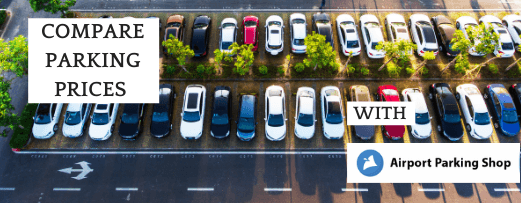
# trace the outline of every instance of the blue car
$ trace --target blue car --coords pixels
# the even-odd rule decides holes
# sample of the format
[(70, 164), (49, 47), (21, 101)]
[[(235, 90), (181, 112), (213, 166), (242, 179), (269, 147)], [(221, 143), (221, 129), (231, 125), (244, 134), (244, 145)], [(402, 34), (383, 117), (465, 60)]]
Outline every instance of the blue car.
[(257, 101), (255, 95), (242, 95), (239, 102), (240, 105), (239, 109), (239, 113), (237, 121), (237, 135), (240, 140), (245, 141), (249, 141), (253, 139), (255, 135), (255, 130), (257, 122), (256, 123), (257, 107)]
[(493, 109), (491, 112), (494, 123), (494, 127), (498, 129), (500, 128), (503, 134), (507, 136), (516, 136), (520, 130), (520, 125), (519, 127), (517, 112), (512, 99), (507, 89), (501, 84), (489, 84), (485, 90), (484, 98), (489, 104)]

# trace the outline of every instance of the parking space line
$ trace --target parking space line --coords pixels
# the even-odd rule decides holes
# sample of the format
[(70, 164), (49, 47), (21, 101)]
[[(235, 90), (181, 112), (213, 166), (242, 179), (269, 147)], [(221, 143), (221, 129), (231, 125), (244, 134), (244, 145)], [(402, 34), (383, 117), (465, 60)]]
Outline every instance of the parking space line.
[(187, 188), (187, 191), (214, 191), (214, 188), (201, 188), (195, 187), (197, 188)]
[(53, 191), (81, 191), (81, 188), (53, 188)]
[(114, 189), (117, 191), (138, 191), (138, 188), (124, 188), (118, 187)]
[(360, 192), (368, 192), (368, 188), (342, 188), (342, 191), (346, 192), (345, 191)]
[(15, 190), (14, 186), (13, 188), (6, 188), (2, 187), (4, 188), (0, 188), (0, 191), (14, 191)]
[(418, 191), (429, 192), (442, 192), (446, 191), (444, 189), (436, 188), (418, 188)]
[(288, 191), (292, 191), (292, 188), (264, 188), (265, 193), (266, 192), (277, 191), (281, 192)]
[(493, 133), (492, 134), (489, 139), (491, 143), (500, 143), (499, 138), (498, 140), (497, 130), (495, 129), (493, 129), (497, 132)]
[(494, 188), (495, 193), (496, 192), (507, 191), (518, 191), (519, 193), (520, 189), (516, 188)]

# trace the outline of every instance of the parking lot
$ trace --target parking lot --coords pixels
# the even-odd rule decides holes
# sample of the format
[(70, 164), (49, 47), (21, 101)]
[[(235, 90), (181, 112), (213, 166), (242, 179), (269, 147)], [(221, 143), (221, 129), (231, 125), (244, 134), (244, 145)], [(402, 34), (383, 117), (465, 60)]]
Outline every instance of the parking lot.
[[(102, 149), (117, 149), (121, 150), (138, 149), (240, 149), (248, 150), (289, 149), (344, 149), (347, 143), (444, 143), (451, 142), (435, 130), (437, 125), (432, 105), (428, 98), (428, 86), (436, 82), (445, 82), (451, 85), (453, 93), (457, 85), (467, 83), (462, 81), (433, 81), (429, 80), (419, 81), (403, 80), (381, 81), (343, 81), (327, 80), (313, 81), (309, 80), (291, 81), (221, 81), (217, 82), (189, 81), (179, 81), (161, 82), (172, 84), (175, 90), (176, 96), (174, 107), (173, 130), (167, 137), (160, 139), (155, 138), (150, 135), (150, 121), (152, 110), (152, 105), (147, 105), (144, 118), (144, 130), (135, 141), (122, 140), (118, 133), (120, 117), (125, 105), (120, 105), (116, 127), (113, 134), (107, 141), (93, 141), (86, 132), (82, 137), (73, 139), (64, 137), (61, 132), (63, 116), (60, 121), (58, 132), (51, 138), (47, 140), (34, 140), (25, 148), (30, 150), (41, 149), (87, 149), (91, 150)], [(329, 140), (324, 137), (322, 131), (320, 104), (320, 100), (316, 100), (317, 123), (314, 137), (309, 140), (301, 140), (294, 135), (295, 115), (295, 94), (298, 88), (304, 86), (312, 87), (318, 92), (323, 87), (333, 85), (339, 87), (343, 94), (353, 85), (364, 85), (368, 86), (373, 98), (377, 87), (385, 84), (390, 84), (396, 86), (400, 93), (404, 88), (421, 87), (427, 102), (428, 108), (432, 118), (431, 123), (433, 131), (429, 138), (422, 140), (414, 138), (407, 130), (402, 139), (394, 141), (382, 136), (380, 125), (376, 127), (376, 135), (371, 139), (366, 141), (360, 139), (350, 131), (351, 126), (345, 126), (346, 132), (342, 140)], [(184, 140), (180, 135), (179, 127), (181, 120), (180, 115), (183, 104), (182, 100), (185, 88), (190, 84), (203, 84), (207, 89), (206, 108), (203, 135), (199, 140)], [(272, 85), (278, 85), (284, 88), (286, 96), (287, 134), (283, 141), (274, 142), (267, 139), (264, 134), (264, 97), (265, 89)], [(223, 85), (228, 86), (232, 89), (232, 96), (231, 132), (229, 137), (224, 139), (213, 138), (210, 134), (211, 113), (213, 104), (213, 91), (215, 87)], [(248, 142), (240, 141), (236, 135), (236, 122), (239, 105), (239, 98), (241, 94), (258, 94), (258, 109), (256, 135), (254, 139)], [(490, 139), (482, 140), (477, 140), (465, 133), (462, 139), (456, 142), (465, 143), (481, 142), (500, 143), (519, 143), (521, 136), (507, 137), (495, 130)], [(491, 81), (472, 82), (483, 92), (486, 85), (494, 83), (502, 83), (507, 87), (516, 81)], [(62, 115), (66, 112), (66, 106), (63, 106)], [(344, 102), (347, 101), (344, 94)], [(87, 125), (85, 132), (89, 130)]]

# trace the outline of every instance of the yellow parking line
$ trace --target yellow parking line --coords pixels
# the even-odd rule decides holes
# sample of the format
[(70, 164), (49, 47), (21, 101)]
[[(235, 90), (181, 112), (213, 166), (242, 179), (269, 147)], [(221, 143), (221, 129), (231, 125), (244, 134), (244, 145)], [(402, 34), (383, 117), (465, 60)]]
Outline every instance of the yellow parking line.
[(498, 138), (497, 133), (494, 131), (490, 138), (488, 139), (490, 139), (490, 143), (500, 143), (499, 139)]
[(408, 129), (407, 131), (407, 127), (405, 127), (406, 129), (404, 133), (403, 138), (404, 143), (410, 143), (410, 139)]
[[(375, 127), (375, 131), (376, 129), (377, 131), (374, 136), (375, 136), (375, 143), (384, 143), (382, 131), (381, 130), (377, 130), (376, 125)], [(380, 128), (383, 126), (379, 126)]]

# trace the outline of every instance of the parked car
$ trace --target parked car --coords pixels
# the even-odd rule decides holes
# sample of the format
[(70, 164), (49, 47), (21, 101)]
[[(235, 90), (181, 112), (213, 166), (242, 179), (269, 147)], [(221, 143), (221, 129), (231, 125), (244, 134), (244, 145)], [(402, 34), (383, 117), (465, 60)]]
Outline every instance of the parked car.
[(334, 43), (332, 35), (333, 32), (332, 29), (331, 19), (329, 15), (325, 13), (317, 13), (313, 15), (312, 22), (312, 28), (315, 33), (326, 36), (325, 37), (325, 42), (330, 44), (333, 48), (334, 50)]
[[(183, 41), (184, 37), (185, 25), (185, 20), (183, 16), (181, 15), (171, 15), (167, 20), (164, 34), (164, 38), (163, 40), (165, 41), (170, 38), (171, 34), (175, 39), (176, 37), (179, 41)], [(168, 54), (168, 51), (164, 46), (163, 49), (164, 54)]]
[(267, 18), (265, 27), (266, 29), (266, 48), (265, 46), (266, 51), (270, 53), (272, 55), (276, 55), (282, 52), (284, 47), (284, 28), (283, 21), (281, 17), (276, 15), (272, 15)]
[(124, 105), (123, 113), (120, 118), (121, 120), (118, 131), (118, 134), (125, 140), (134, 140), (138, 137), (142, 130), (143, 126), (143, 116), (144, 112), (145, 104), (142, 103), (136, 104), (129, 103)]
[(238, 29), (237, 25), (237, 21), (233, 18), (226, 18), (221, 22), (221, 26), (219, 27), (220, 31), (220, 37), (219, 48), (221, 52), (226, 53), (230, 53), (232, 50), (229, 48), (232, 44), (237, 42), (236, 38), (237, 36), (237, 29)]
[(194, 56), (197, 57), (202, 57), (207, 55), (210, 29), (209, 28), (211, 24), (211, 18), (205, 15), (199, 15), (201, 16), (197, 16), (194, 20), (194, 23), (192, 29), (192, 35), (190, 48), (194, 51)]
[(92, 104), (88, 103), (70, 103), (67, 107), (65, 114), (62, 128), (62, 132), (65, 137), (74, 138), (82, 136), (83, 134), (86, 122), (89, 118), (92, 106)]
[(502, 24), (500, 19), (494, 16), (490, 15), (485, 15), (479, 19), (479, 23), (484, 23), (488, 29), (490, 25), (494, 28), (494, 32), (499, 35), (499, 39), (500, 45), (496, 46), (495, 50), (494, 51), (495, 56), (497, 56), (501, 55), (502, 58), (508, 58), (513, 56), (515, 52), (514, 45), (514, 44), (510, 35), (508, 31)]
[(40, 103), (37, 108), (35, 115), (33, 118), (34, 122), (33, 126), (32, 131), (34, 138), (39, 139), (46, 139), (50, 138), (57, 132), (58, 128), (58, 124), (63, 104), (61, 103)]
[(384, 41), (383, 36), (378, 19), (374, 15), (370, 14), (366, 14), (360, 17), (360, 23), (362, 34), (363, 39), (365, 46), (366, 51), (369, 58), (376, 59), (384, 58), (385, 54), (382, 50), (376, 50), (376, 47), (379, 43)]
[(388, 40), (391, 42), (395, 42), (399, 40), (410, 40), (409, 34), (408, 30), (407, 25), (403, 16), (399, 14), (391, 13), (393, 14), (388, 14), (385, 19), (385, 24), (387, 32)]
[(350, 15), (346, 14), (342, 14), (337, 17), (336, 21), (337, 25), (337, 31), (339, 38), (340, 44), (342, 47), (342, 53), (346, 56), (353, 55), (351, 56), (356, 56), (360, 54), (361, 50), (360, 40), (358, 34), (354, 19)]
[(402, 91), (402, 95), (405, 102), (411, 102), (415, 104), (415, 124), (411, 126), (411, 133), (415, 138), (420, 139), (424, 139), (428, 138), (431, 134), (432, 130), (431, 123), (431, 119), (424, 96), (422, 92), (419, 88), (407, 88)]
[(112, 134), (114, 132), (116, 120), (116, 116), (118, 112), (119, 103), (112, 103), (108, 104), (96, 104), (94, 111), (91, 117), (91, 122), (89, 128), (89, 136), (94, 140), (107, 140)]
[(341, 139), (344, 135), (345, 130), (344, 127), (344, 119), (342, 107), (342, 97), (340, 91), (337, 87), (333, 86), (326, 86), (321, 89), (321, 108), (322, 130), (326, 138), (331, 139)]
[(297, 92), (296, 97), (295, 124), (295, 128), (294, 132), (297, 137), (301, 139), (310, 139), (314, 136), (315, 130), (316, 115), (315, 110), (315, 102), (316, 104), (315, 96), (315, 92), (313, 88), (309, 87), (300, 87)]
[(256, 96), (252, 95), (241, 95), (239, 103), (240, 104), (237, 122), (237, 135), (240, 140), (244, 141), (248, 141), (252, 140), (255, 136), (255, 129), (257, 124), (256, 120), (257, 116), (257, 100)]
[(521, 32), (521, 16), (519, 15), (511, 14), (513, 15), (508, 15), (504, 17), (503, 16), (502, 22), (504, 25), (508, 30), (515, 47), (516, 50), (520, 50), (519, 44), (520, 45), (521, 43), (521, 36), (520, 38)]
[[(370, 102), (372, 101), (371, 97), (370, 92), (367, 86), (361, 85), (355, 85), (350, 87), (349, 92), (349, 96), (348, 94), (349, 101), (360, 102)], [(353, 134), (354, 134), (363, 140), (368, 140), (372, 138), (374, 136), (375, 132), (375, 126), (373, 125), (356, 125), (351, 127), (354, 132)]]
[(188, 85), (184, 94), (184, 101), (181, 115), (182, 119), (181, 121), (180, 130), (181, 136), (185, 139), (198, 139), (202, 136), (204, 120), (205, 111), (206, 93), (206, 88), (202, 85), (196, 85)]
[(259, 25), (259, 21), (257, 17), (255, 16), (247, 16), (243, 18), (243, 28), (244, 40), (244, 44), (253, 44), (254, 47), (253, 47), (252, 51), (257, 51), (258, 49), (258, 45)]
[(491, 113), (494, 116), (490, 116), (494, 122), (494, 126), (496, 129), (500, 129), (503, 134), (507, 136), (515, 136), (519, 133), (520, 129), (517, 112), (513, 102), (513, 100), (506, 88), (501, 84), (489, 84), (485, 89), (485, 93), (483, 96), (485, 100), (489, 101), (490, 106), (493, 109)]
[(423, 56), (425, 52), (433, 52), (436, 56), (438, 53), (438, 46), (437, 41), (433, 27), (430, 21), (429, 17), (423, 14), (412, 14), (409, 19), (409, 25), (411, 32), (413, 44), (414, 42), (417, 46), (417, 53), (419, 56)]
[[(383, 85), (378, 87), (378, 90), (376, 95), (376, 99), (377, 101), (388, 102), (399, 102), (400, 100), (398, 91), (396, 87), (392, 85)], [(405, 131), (405, 126), (403, 125), (386, 125), (382, 126), (382, 134), (386, 136), (386, 137), (390, 139), (395, 140), (401, 139), (404, 135)]]
[(475, 46), (476, 46), (481, 42), (477, 39), (469, 39), (468, 33), (467, 34), (467, 29), (477, 29), (478, 24), (475, 19), (469, 16), (461, 16), (463, 17), (459, 17), (456, 21), (456, 28), (460, 30), (464, 33), (465, 37), (465, 38), (470, 40), (474, 45), (469, 48), (468, 53), (473, 56), (483, 56), (486, 54), (476, 52)]
[(210, 130), (212, 136), (216, 138), (226, 138), (230, 133), (230, 126), (231, 104), (231, 91), (230, 87), (226, 86), (217, 86), (214, 91), (214, 101), (213, 106), (211, 123)]
[(304, 40), (307, 34), (307, 24), (305, 15), (300, 13), (295, 13), (291, 15), (290, 16), (289, 24), (290, 26), (291, 48), (292, 53), (303, 54), (301, 53), (306, 53), (306, 45), (304, 44)]
[(175, 97), (175, 93), (173, 87), (169, 84), (161, 84), (159, 87), (159, 103), (153, 105), (153, 109), (150, 127), (150, 131), (152, 135), (157, 138), (162, 138), (170, 134), (173, 127), (172, 123), (172, 119), (173, 103)]
[(462, 112), (465, 118), (466, 127), (467, 131), (470, 135), (476, 139), (488, 139), (492, 135), (493, 129), (491, 125), (490, 118), (487, 107), (483, 98), (479, 90), (475, 85), (471, 84), (463, 84), (456, 87), (456, 98), (459, 102)]
[(265, 133), (267, 138), (272, 141), (281, 141), (286, 135), (286, 126), (285, 97), (284, 90), (282, 87), (273, 85), (266, 89), (265, 98)]
[(445, 83), (436, 83), (429, 87), (429, 98), (433, 104), (435, 111), (437, 115), (437, 130), (445, 136), (452, 141), (457, 141), (463, 137), (463, 129), (461, 123), (461, 119), (458, 106), (457, 101), (450, 89), (449, 85)]
[(512, 97), (513, 100), (516, 107), (517, 112), (518, 116), (518, 118), (521, 117), (521, 83), (516, 83), (518, 84), (513, 84), (513, 85), (509, 87), (509, 92)]
[(432, 22), (433, 22), (437, 40), (438, 40), (439, 50), (443, 52), (445, 52), (446, 55), (450, 57), (454, 57), (460, 53), (460, 51), (458, 50), (452, 50), (452, 44), (453, 46), (452, 39), (454, 38), (454, 34), (456, 30), (455, 26), (453, 24), (448, 18), (443, 15), (439, 15), (432, 18)]

